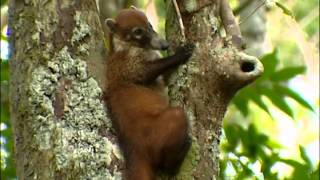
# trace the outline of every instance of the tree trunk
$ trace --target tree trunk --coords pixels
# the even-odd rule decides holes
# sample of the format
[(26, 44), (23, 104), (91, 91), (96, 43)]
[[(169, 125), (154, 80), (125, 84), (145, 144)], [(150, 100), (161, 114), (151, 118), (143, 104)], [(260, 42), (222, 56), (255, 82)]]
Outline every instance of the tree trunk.
[[(15, 156), (18, 179), (121, 179), (122, 160), (117, 143), (101, 99), (102, 91), (104, 84), (104, 50), (103, 33), (94, 0), (58, 0), (46, 1), (24, 0), (12, 0), (10, 7), (10, 21), (12, 52), (13, 56), (10, 62), (10, 89), (11, 111), (15, 140)], [(197, 46), (189, 63), (181, 67), (169, 80), (169, 92), (172, 104), (183, 106), (189, 118), (192, 130), (193, 144), (177, 178), (185, 180), (192, 179), (217, 179), (218, 175), (219, 136), (221, 131), (221, 123), (228, 103), (237, 90), (252, 81), (261, 74), (262, 68), (257, 59), (240, 52), (233, 43), (234, 38), (222, 38), (219, 33), (220, 27), (220, 0), (213, 1), (207, 0), (196, 1), (192, 0), (179, 0), (179, 5), (185, 27), (186, 39)], [(177, 16), (171, 0), (167, 0), (167, 35), (173, 46), (177, 47), (184, 39), (181, 35)], [(227, 35), (230, 29), (226, 28)]]
[(12, 0), (10, 10), (10, 22), (12, 51), (13, 55), (10, 61), (10, 74), (11, 78), (10, 87), (11, 111), (15, 141), (15, 157), (18, 179), (39, 179), (43, 180), (54, 179), (120, 179), (120, 161), (121, 157), (113, 134), (109, 132), (111, 124), (107, 116), (101, 99), (104, 73), (103, 75), (104, 47), (103, 34), (94, 0), (58, 0), (46, 1), (24, 0)]
[[(173, 105), (183, 106), (187, 113), (191, 126), (191, 132), (193, 139), (192, 146), (177, 178), (182, 180), (195, 179), (203, 180), (218, 179), (219, 169), (219, 146), (221, 130), (221, 123), (227, 108), (228, 103), (238, 90), (260, 76), (263, 71), (263, 67), (257, 58), (243, 54), (236, 37), (240, 35), (237, 29), (233, 31), (236, 24), (232, 24), (234, 20), (226, 0), (217, 0), (213, 1), (207, 0), (196, 1), (192, 0), (177, 0), (181, 14), (185, 29), (185, 39), (182, 35), (182, 29), (179, 25), (176, 8), (174, 6), (173, 1), (167, 1), (167, 22), (166, 26), (167, 38), (175, 48), (185, 40), (194, 43), (196, 47), (192, 57), (186, 65), (181, 66), (177, 72), (173, 73), (169, 80), (169, 94)], [(222, 37), (222, 28), (224, 27), (226, 33), (226, 37)]]

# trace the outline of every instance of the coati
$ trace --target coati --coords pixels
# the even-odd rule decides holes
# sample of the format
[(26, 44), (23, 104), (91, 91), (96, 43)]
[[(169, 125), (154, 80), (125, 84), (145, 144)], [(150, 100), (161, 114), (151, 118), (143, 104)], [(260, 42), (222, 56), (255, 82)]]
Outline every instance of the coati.
[(153, 29), (144, 13), (134, 8), (121, 10), (115, 19), (107, 19), (105, 22), (110, 32), (110, 40), (113, 41), (114, 47), (107, 60), (105, 101), (111, 117), (113, 125), (116, 131), (120, 147), (124, 155), (126, 167), (123, 174), (124, 180), (155, 180), (157, 171), (163, 171), (167, 173), (173, 174), (177, 171), (185, 156), (190, 146), (191, 142), (188, 133), (189, 125), (183, 109), (179, 107), (170, 107), (165, 97), (160, 94), (148, 86), (160, 75), (167, 69), (176, 67), (185, 62), (191, 57), (193, 49), (193, 45), (189, 44), (179, 48), (174, 55), (164, 58), (160, 58), (154, 50), (166, 50), (169, 46), (168, 42), (160, 37)]

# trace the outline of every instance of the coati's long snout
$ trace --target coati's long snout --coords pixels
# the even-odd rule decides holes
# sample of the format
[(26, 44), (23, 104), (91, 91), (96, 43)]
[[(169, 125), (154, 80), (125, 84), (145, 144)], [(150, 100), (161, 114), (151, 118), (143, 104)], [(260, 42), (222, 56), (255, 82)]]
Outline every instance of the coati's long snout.
[(152, 39), (151, 37), (150, 45), (152, 49), (159, 50), (165, 50), (169, 48), (169, 44), (168, 41), (167, 41), (159, 36), (157, 33), (154, 33)]

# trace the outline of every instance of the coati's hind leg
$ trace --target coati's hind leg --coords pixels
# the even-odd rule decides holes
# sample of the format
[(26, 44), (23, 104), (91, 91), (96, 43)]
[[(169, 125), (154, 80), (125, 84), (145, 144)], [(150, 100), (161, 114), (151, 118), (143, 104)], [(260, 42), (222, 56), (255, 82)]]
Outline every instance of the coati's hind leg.
[(132, 151), (132, 153), (128, 159), (126, 159), (126, 168), (125, 170), (123, 179), (126, 180), (155, 180), (155, 176), (154, 171), (152, 168), (152, 166), (148, 160), (145, 158), (147, 158), (145, 154), (137, 152)]
[(178, 143), (177, 144), (170, 147), (165, 148), (163, 152), (164, 157), (163, 159), (162, 170), (167, 173), (172, 175), (176, 174), (179, 170), (182, 163), (186, 156), (191, 145), (191, 138), (188, 136), (186, 136), (185, 139), (183, 139)]
[(163, 132), (167, 132), (164, 140), (163, 141), (164, 143), (161, 152), (162, 156), (161, 165), (161, 169), (167, 173), (172, 174), (176, 174), (180, 167), (189, 149), (191, 144), (191, 140), (188, 134), (188, 122), (183, 109), (177, 107), (175, 108), (171, 108), (166, 111), (161, 118), (162, 118), (162, 122), (167, 124), (167, 129)]

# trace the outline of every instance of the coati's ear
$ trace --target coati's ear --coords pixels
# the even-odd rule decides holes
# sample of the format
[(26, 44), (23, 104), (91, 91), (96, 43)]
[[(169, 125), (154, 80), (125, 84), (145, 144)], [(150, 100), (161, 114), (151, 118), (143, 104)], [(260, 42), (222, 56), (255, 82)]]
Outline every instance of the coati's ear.
[(131, 4), (130, 8), (136, 10), (138, 10), (138, 8), (132, 5)]
[(105, 20), (105, 23), (109, 30), (113, 33), (116, 31), (116, 23), (113, 19), (109, 18)]

